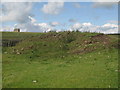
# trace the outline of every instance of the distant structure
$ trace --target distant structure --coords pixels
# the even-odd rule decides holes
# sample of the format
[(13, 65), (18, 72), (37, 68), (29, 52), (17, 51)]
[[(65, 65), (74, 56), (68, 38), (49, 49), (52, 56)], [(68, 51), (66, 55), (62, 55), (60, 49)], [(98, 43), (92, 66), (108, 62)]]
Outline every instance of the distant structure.
[(15, 32), (20, 32), (20, 29), (19, 28), (15, 28), (14, 31)]

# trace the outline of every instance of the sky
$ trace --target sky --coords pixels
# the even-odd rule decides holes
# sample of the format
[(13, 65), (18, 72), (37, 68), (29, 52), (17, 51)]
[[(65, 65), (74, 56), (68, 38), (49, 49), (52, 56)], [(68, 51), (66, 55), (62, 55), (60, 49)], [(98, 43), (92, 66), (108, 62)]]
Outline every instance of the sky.
[(22, 32), (48, 32), (54, 30), (58, 32), (61, 31), (68, 31), (78, 30), (82, 32), (87, 31), (93, 32), (110, 33), (119, 33), (118, 30), (118, 4), (114, 2), (5, 2), (0, 5), (1, 11), (2, 12), (0, 15), (2, 27), (0, 30), (1, 31), (13, 31), (14, 28), (20, 28)]

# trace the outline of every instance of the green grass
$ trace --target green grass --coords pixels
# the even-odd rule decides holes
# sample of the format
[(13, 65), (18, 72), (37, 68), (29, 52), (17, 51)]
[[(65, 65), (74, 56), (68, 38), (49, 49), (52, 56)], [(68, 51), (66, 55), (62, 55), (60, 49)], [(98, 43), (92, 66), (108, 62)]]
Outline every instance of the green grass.
[(13, 39), (11, 40), (15, 39), (20, 40), (28, 38), (39, 35), (42, 33), (38, 33), (24, 32), (19, 32), (21, 33), (16, 32), (0, 32), (1, 33), (2, 33), (2, 39)]
[[(73, 32), (69, 34), (66, 34), (69, 32), (64, 32), (56, 33), (54, 32), (42, 34), (40, 33), (30, 33), (30, 36), (29, 35), (29, 33), (18, 33), (17, 37), (16, 34), (10, 33), (6, 32), (8, 33), (3, 33), (3, 38), (10, 39), (8, 38), (9, 36), (14, 39), (19, 38), (23, 35), (24, 39), (15, 46), (11, 47), (3, 47), (3, 73), (2, 71), (3, 79), (3, 87), (6, 88), (117, 88), (118, 86), (118, 48), (114, 47), (118, 39), (116, 36), (112, 35), (108, 35), (107, 38), (111, 37), (110, 38), (110, 41), (105, 44), (103, 44), (104, 40), (105, 40), (106, 36), (103, 36), (93, 40), (101, 42), (99, 44), (95, 42), (91, 45), (84, 43), (85, 40), (89, 41), (92, 39), (89, 37), (99, 35), (98, 33), (89, 33)], [(22, 53), (20, 54), (16, 54), (16, 52), (13, 52), (13, 49), (19, 50), (17, 51)], [(84, 49), (84, 47), (88, 48), (81, 52), (77, 52)], [(57, 34), (62, 34), (58, 37), (53, 35), (59, 35)], [(21, 48), (25, 48), (22, 52)], [(25, 37), (27, 34), (29, 38)], [(34, 35), (34, 37), (30, 37), (32, 35)], [(94, 50), (93, 47), (97, 47)], [(103, 38), (102, 40), (100, 39)]]

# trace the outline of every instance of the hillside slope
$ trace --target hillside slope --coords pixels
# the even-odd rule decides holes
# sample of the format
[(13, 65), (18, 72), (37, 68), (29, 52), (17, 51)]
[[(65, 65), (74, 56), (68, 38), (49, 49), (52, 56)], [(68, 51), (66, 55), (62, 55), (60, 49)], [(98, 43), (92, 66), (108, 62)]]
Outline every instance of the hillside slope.
[[(95, 33), (90, 33), (72, 32), (62, 32), (58, 33), (54, 32), (49, 32), (51, 33), (39, 34), (27, 34), (25, 35), (17, 32), (18, 36), (14, 35), (10, 35), (13, 37), (6, 39), (5, 40), (7, 34), (3, 35), (3, 41), (8, 42), (11, 41), (8, 45), (12, 46), (12, 43), (14, 47), (10, 48), (11, 51), (7, 51), (10, 52), (13, 54), (28, 54), (32, 53), (33, 54), (38, 54), (39, 52), (39, 55), (43, 53), (51, 53), (53, 52), (55, 54), (61, 52), (63, 52), (67, 54), (82, 54), (105, 49), (118, 48), (117, 46), (118, 44), (118, 39), (117, 37), (115, 38), (112, 37), (107, 35)], [(14, 42), (15, 38), (18, 42)], [(4, 42), (3, 43), (4, 46)]]
[[(119, 39), (117, 35), (106, 35), (98, 33), (94, 33), (84, 32), (85, 33), (77, 32), (71, 32), (67, 31), (69, 32), (63, 32), (55, 33), (57, 32), (41, 33), (17, 33), (13, 32), (13, 33), (4, 32), (3, 35), (3, 43), (5, 43), (3, 47), (3, 87), (56, 87), (60, 87), (77, 88), (75, 87), (83, 88), (85, 87), (90, 88), (90, 87), (94, 88), (98, 87), (107, 88), (105, 87), (113, 88), (118, 87), (117, 77), (118, 69), (117, 71), (118, 59), (118, 39)], [(35, 83), (31, 81), (36, 80), (36, 83)], [(15, 40), (20, 40), (17, 42), (13, 41)], [(24, 80), (24, 84), (23, 85), (22, 80)], [(29, 74), (29, 76), (27, 75), (25, 74)]]

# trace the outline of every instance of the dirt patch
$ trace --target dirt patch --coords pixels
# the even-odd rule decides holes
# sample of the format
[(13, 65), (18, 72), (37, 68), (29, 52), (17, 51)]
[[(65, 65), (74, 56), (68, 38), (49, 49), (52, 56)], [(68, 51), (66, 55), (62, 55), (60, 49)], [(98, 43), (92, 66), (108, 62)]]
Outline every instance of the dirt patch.
[(100, 35), (91, 36), (91, 40), (93, 43), (98, 42), (100, 42), (106, 44), (110, 42), (110, 37), (106, 35), (102, 34), (98, 34)]
[[(82, 54), (91, 52), (96, 50), (96, 49), (100, 47), (107, 48), (110, 46), (110, 37), (106, 35), (102, 34), (97, 35), (93, 36), (92, 36), (88, 39), (83, 41), (83, 42), (80, 46), (80, 47), (84, 47), (79, 49), (79, 48), (76, 50), (74, 50), (70, 53), (77, 54)], [(99, 45), (100, 45), (100, 46), (99, 47)]]

